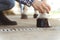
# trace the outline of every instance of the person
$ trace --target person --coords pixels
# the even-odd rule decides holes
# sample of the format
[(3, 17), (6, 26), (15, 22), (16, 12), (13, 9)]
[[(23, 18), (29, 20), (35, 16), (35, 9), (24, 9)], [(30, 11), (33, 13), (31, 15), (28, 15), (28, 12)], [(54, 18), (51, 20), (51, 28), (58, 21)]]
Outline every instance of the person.
[[(7, 18), (3, 13), (3, 11), (8, 10), (14, 7), (15, 3), (15, 0), (0, 0), (0, 25), (17, 25), (16, 21), (12, 21)], [(37, 0), (19, 0), (21, 4), (22, 3), (25, 5), (29, 6), (33, 6), (34, 8), (35, 9), (39, 11), (40, 13), (44, 13), (46, 9), (46, 11), (48, 14), (50, 10), (50, 6), (48, 6), (43, 0), (42, 2)]]

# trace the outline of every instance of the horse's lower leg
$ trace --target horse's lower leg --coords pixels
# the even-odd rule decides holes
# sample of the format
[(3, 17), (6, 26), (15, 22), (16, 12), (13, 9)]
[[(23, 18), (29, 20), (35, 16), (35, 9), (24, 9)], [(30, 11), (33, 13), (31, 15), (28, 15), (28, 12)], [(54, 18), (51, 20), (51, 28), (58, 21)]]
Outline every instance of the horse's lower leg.
[(50, 27), (48, 22), (48, 18), (45, 17), (45, 14), (44, 14), (40, 15), (40, 16), (41, 17), (37, 18), (37, 27), (40, 27), (45, 28)]
[(25, 5), (21, 5), (23, 4), (19, 5), (21, 6), (21, 19), (27, 19), (26, 10), (26, 9)]

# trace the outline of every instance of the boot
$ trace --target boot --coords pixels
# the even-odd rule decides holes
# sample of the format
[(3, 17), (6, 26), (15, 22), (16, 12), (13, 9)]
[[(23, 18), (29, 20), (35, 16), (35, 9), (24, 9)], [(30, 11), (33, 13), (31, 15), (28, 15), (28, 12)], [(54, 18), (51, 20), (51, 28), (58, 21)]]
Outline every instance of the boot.
[(27, 19), (27, 15), (23, 13), (21, 15), (21, 19)]
[(33, 18), (37, 18), (38, 14), (34, 14), (33, 17)]
[(16, 25), (18, 24), (14, 21), (11, 21), (4, 15), (2, 11), (0, 11), (0, 25)]

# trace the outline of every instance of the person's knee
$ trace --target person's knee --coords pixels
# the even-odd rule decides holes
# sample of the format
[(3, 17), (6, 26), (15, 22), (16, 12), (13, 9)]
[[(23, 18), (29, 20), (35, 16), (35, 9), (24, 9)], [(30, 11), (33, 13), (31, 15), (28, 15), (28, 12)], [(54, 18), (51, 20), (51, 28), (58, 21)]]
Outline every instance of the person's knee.
[(14, 7), (15, 4), (15, 0), (0, 0), (0, 11), (8, 10)]
[(15, 4), (14, 0), (9, 0), (8, 4), (7, 2), (8, 8), (9, 9), (13, 8)]

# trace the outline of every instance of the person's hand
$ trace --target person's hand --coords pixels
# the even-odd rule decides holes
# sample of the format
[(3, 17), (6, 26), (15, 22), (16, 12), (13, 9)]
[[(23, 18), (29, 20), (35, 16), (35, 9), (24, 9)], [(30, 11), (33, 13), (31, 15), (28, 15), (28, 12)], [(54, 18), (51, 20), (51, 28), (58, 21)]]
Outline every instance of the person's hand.
[(50, 6), (45, 3), (47, 2), (35, 0), (34, 1), (32, 4), (32, 5), (34, 8), (35, 9), (39, 11), (41, 13), (45, 13), (45, 12), (49, 13), (50, 9)]

